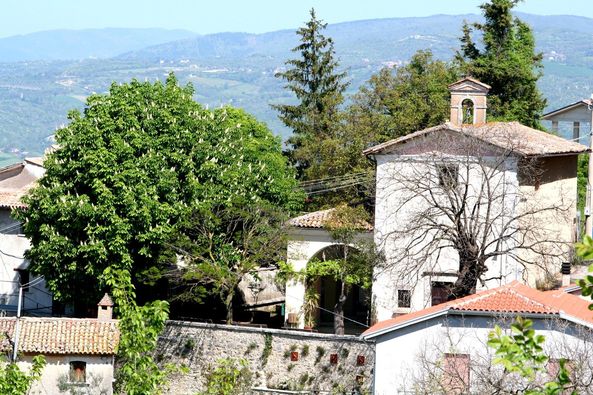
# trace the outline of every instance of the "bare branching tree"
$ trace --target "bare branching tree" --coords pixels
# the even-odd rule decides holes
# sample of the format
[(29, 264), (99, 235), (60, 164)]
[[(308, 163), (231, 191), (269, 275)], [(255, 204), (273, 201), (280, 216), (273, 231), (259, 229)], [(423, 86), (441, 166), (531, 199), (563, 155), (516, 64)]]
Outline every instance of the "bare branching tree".
[(182, 268), (171, 270), (168, 274), (179, 286), (178, 299), (201, 301), (208, 294), (217, 296), (226, 306), (226, 322), (231, 323), (233, 319), (233, 301), (239, 284), (246, 275), (251, 275), (253, 279), (258, 279), (258, 269), (268, 267), (276, 267), (279, 261), (284, 260), (285, 246), (285, 233), (282, 227), (286, 215), (278, 209), (264, 203), (247, 207), (228, 207), (214, 208), (198, 215), (191, 221), (192, 227), (170, 247), (180, 258)]
[(536, 266), (544, 270), (539, 275), (559, 268), (559, 262), (568, 258), (569, 246), (572, 240), (566, 238), (566, 227), (572, 226), (576, 191), (562, 177), (554, 174), (551, 164), (555, 159), (528, 155), (516, 133), (506, 135), (503, 126), (496, 130), (496, 137), (482, 135), (481, 128), (466, 126), (456, 132), (440, 125), (433, 131), (412, 139), (390, 157), (387, 169), (378, 174), (377, 201), (390, 206), (389, 210), (378, 208), (378, 221), (384, 221), (379, 236), (391, 264), (383, 269), (393, 271), (403, 283), (412, 284), (428, 273), (454, 272), (456, 279), (448, 288), (448, 298), (453, 299), (475, 293), (478, 283), (507, 276), (524, 276)]

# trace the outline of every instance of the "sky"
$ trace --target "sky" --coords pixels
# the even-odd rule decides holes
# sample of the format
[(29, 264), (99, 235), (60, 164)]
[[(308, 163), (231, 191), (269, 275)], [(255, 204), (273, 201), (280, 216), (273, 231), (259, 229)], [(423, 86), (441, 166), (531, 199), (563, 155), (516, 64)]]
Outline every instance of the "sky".
[[(256, 33), (299, 27), (308, 17), (308, 11), (312, 6), (316, 9), (318, 17), (329, 23), (334, 23), (364, 19), (421, 16), (440, 14), (456, 14), (479, 13), (478, 7), (484, 0), (292, 0), (102, 0), (2, 0), (2, 10), (0, 14), (0, 37), (56, 29), (75, 29), (117, 27), (138, 28), (154, 27), (189, 30), (201, 34), (232, 31)], [(593, 18), (593, 8), (589, 0), (526, 0), (517, 7), (517, 11), (542, 15), (575, 15)]]

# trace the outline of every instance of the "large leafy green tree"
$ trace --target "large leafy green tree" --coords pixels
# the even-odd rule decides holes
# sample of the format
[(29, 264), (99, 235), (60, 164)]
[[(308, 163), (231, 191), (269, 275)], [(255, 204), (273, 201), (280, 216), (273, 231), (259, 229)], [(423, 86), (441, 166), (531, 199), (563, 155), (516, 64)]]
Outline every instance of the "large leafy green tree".
[(340, 174), (340, 169), (332, 170), (329, 161), (335, 157), (334, 152), (340, 129), (340, 106), (343, 101), (343, 94), (348, 84), (344, 81), (346, 74), (338, 71), (338, 63), (335, 59), (333, 40), (321, 34), (327, 25), (320, 20), (318, 20), (313, 9), (310, 12), (311, 19), (296, 32), (300, 37), (300, 44), (291, 50), (299, 56), (286, 62), (288, 69), (275, 75), (286, 81), (286, 88), (296, 96), (297, 104), (284, 104), (272, 106), (279, 112), (279, 116), (285, 125), (292, 129), (293, 135), (288, 139), (289, 153), (303, 179), (315, 179)]
[(101, 289), (105, 287), (105, 268), (128, 269), (134, 283), (148, 272), (159, 271), (159, 259), (168, 242), (189, 225), (186, 220), (196, 212), (231, 204), (248, 204), (261, 200), (288, 209), (296, 207), (299, 197), (294, 191), (296, 180), (281, 154), (280, 143), (266, 127), (241, 111), (233, 109), (206, 110), (192, 100), (192, 87), (179, 87), (174, 77), (170, 76), (165, 83), (143, 83), (136, 81), (121, 85), (113, 84), (108, 95), (94, 95), (89, 98), (83, 115), (77, 112), (70, 113), (71, 124), (55, 133), (59, 148), (45, 160), (46, 174), (26, 199), (29, 208), (16, 213), (33, 245), (26, 255), (32, 262), (31, 268), (34, 273), (44, 275), (51, 290), (57, 298), (67, 302), (86, 300), (94, 302)]
[[(509, 121), (516, 120), (527, 126), (541, 128), (539, 120), (546, 103), (537, 86), (537, 80), (542, 76), (542, 53), (535, 53), (535, 40), (531, 28), (524, 22), (512, 15), (511, 10), (522, 0), (493, 0), (480, 6), (482, 10), (485, 21), (481, 23), (464, 24), (461, 40), (461, 49), (456, 56), (463, 71), (485, 83), (489, 84), (492, 88), (489, 94), (489, 115), (491, 119)], [(481, 33), (481, 44), (474, 41), (473, 32)]]
[(434, 60), (430, 50), (416, 52), (410, 60), (409, 64), (396, 69), (385, 68), (373, 75), (367, 83), (360, 88), (348, 110), (348, 128), (358, 130), (358, 135), (367, 137), (365, 143), (378, 143), (402, 136), (415, 131), (442, 123), (448, 119), (450, 107), (450, 96), (447, 85), (455, 81), (458, 76), (456, 69), (451, 65), (442, 61)]
[(176, 257), (167, 260), (172, 243), (196, 223), (210, 225), (209, 232), (216, 235), (225, 234), (226, 224), (214, 221), (204, 213), (225, 208), (246, 208), (266, 204), (289, 210), (296, 208), (301, 200), (293, 173), (282, 154), (279, 140), (262, 124), (240, 110), (230, 108), (208, 111), (192, 99), (192, 86), (180, 87), (171, 74), (165, 83), (132, 82), (127, 84), (113, 84), (108, 94), (89, 96), (84, 113), (72, 112), (69, 116), (72, 123), (55, 133), (59, 148), (48, 155), (45, 162), (46, 174), (24, 200), (29, 208), (16, 211), (32, 244), (26, 255), (31, 261), (31, 272), (45, 276), (49, 288), (61, 301), (95, 303), (100, 291), (110, 291), (116, 304), (121, 334), (118, 355), (122, 363), (118, 373), (117, 391), (129, 394), (147, 394), (157, 392), (165, 380), (165, 372), (154, 363), (151, 352), (168, 315), (168, 303), (156, 300), (140, 306), (135, 292), (141, 279), (161, 274), (164, 264), (176, 263)]

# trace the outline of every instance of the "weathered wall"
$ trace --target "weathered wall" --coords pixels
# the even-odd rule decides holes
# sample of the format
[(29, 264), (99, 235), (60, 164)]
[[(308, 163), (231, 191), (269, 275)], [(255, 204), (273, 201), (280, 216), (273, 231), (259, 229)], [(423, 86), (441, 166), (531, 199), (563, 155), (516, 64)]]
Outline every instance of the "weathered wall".
[[(47, 363), (43, 370), (41, 380), (34, 382), (29, 394), (33, 395), (54, 394), (63, 394), (67, 395), (80, 394), (81, 389), (85, 389), (85, 394), (92, 395), (110, 395), (113, 393), (112, 388), (112, 384), (114, 377), (113, 356), (109, 355), (102, 356), (82, 355), (45, 355)], [(73, 383), (69, 383), (70, 361), (81, 361), (86, 362), (86, 384)], [(22, 370), (29, 369), (31, 365), (32, 355), (24, 355), (21, 362), (18, 363)]]
[[(356, 381), (361, 382), (360, 393), (370, 393), (374, 363), (374, 343), (364, 341), (352, 336), (340, 336), (294, 331), (175, 321), (169, 321), (159, 341), (156, 357), (163, 362), (170, 362), (186, 365), (190, 372), (173, 378), (169, 394), (191, 394), (203, 389), (209, 368), (216, 366), (219, 359), (223, 358), (246, 359), (249, 363), (253, 378), (253, 387), (299, 390), (317, 390), (321, 393), (351, 393), (353, 389), (359, 387)], [(298, 361), (291, 361), (291, 352), (298, 353)], [(331, 363), (331, 354), (337, 354), (337, 363)], [(365, 357), (363, 362), (359, 356)]]

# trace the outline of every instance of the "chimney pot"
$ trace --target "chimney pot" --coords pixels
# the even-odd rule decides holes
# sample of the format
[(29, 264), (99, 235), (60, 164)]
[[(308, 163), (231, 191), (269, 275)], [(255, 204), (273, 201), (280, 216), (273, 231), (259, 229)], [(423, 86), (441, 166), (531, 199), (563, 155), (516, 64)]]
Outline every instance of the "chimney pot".
[(98, 304), (98, 308), (97, 319), (102, 321), (111, 320), (112, 318), (112, 311), (114, 303), (113, 302), (109, 295), (106, 292), (105, 294)]

